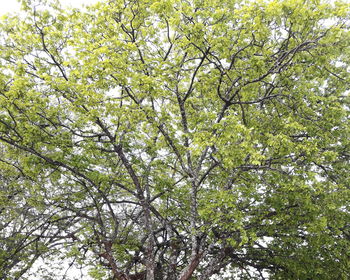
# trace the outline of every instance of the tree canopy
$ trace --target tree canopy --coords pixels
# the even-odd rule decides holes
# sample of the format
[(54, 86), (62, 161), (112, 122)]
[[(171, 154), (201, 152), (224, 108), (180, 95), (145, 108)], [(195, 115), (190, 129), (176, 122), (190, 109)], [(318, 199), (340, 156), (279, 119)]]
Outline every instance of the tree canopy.
[(95, 279), (133, 280), (280, 279), (310, 279), (329, 280), (350, 278), (350, 200), (349, 49), (349, 5), (344, 2), (329, 3), (321, 0), (120, 0), (102, 1), (85, 9), (64, 9), (57, 2), (23, 0), (21, 14), (4, 16), (0, 25), (0, 214), (0, 279), (28, 279), (36, 263), (43, 279), (61, 279), (58, 273), (40, 272), (40, 265), (44, 261), (54, 266), (62, 260), (82, 269)]

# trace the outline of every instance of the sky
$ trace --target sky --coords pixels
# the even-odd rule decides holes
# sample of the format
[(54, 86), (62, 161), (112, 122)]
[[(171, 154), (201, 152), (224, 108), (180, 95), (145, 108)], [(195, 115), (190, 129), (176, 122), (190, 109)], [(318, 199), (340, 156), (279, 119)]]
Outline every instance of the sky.
[[(19, 10), (20, 5), (17, 0), (0, 0), (0, 15), (2, 15), (9, 12), (15, 12)], [(61, 4), (63, 5), (77, 7), (83, 6), (81, 5), (84, 4), (86, 5), (98, 2), (97, 0), (60, 0)]]

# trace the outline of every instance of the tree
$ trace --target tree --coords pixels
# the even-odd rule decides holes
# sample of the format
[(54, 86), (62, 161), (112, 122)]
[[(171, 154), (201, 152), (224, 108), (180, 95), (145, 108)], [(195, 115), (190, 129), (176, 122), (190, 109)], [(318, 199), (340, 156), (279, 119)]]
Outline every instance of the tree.
[(349, 138), (349, 5), (341, 2), (329, 3), (317, 0), (274, 0), (268, 1), (196, 0), (114, 0), (101, 2), (84, 10), (64, 10), (57, 2), (22, 1), (23, 14), (5, 17), (1, 23), (0, 138), (2, 148), (1, 235), (3, 242), (0, 260), (2, 279), (25, 279), (27, 271), (39, 257), (66, 258), (88, 268), (91, 276), (100, 279), (137, 280), (209, 279), (216, 276), (224, 279), (350, 279)]

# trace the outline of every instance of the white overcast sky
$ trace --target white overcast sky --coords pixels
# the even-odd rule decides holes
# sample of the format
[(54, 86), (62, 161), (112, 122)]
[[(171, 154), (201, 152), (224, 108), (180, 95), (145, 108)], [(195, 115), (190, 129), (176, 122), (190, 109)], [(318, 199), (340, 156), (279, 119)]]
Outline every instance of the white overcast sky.
[[(0, 15), (2, 15), (9, 12), (15, 12), (19, 10), (20, 5), (17, 0), (0, 0)], [(98, 0), (60, 0), (61, 4), (67, 6), (80, 7), (84, 4), (86, 5), (98, 2)]]

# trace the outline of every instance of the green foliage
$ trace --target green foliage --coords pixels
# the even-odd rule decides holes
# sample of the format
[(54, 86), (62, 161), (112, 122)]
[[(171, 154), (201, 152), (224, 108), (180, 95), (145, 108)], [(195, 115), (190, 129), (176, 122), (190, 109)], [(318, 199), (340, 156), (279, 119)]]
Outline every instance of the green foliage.
[(241, 279), (344, 279), (350, 278), (349, 155), (350, 146), (349, 107), (349, 5), (344, 2), (329, 3), (321, 0), (221, 1), (216, 0), (102, 1), (83, 10), (61, 8), (57, 1), (24, 1), (22, 15), (4, 17), (0, 25), (0, 146), (1, 150), (0, 227), (0, 278), (15, 279), (27, 276), (32, 265), (39, 257), (66, 258), (74, 265), (83, 267), (94, 279), (182, 279), (209, 279), (214, 276)]

